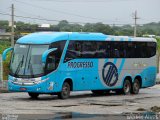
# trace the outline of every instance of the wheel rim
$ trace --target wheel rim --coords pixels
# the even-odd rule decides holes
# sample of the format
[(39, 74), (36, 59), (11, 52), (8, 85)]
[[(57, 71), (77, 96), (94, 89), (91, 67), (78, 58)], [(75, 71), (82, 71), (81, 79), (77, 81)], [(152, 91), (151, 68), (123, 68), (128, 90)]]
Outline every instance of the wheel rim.
[(138, 92), (140, 87), (138, 82), (135, 82), (134, 85), (134, 92)]
[(70, 89), (69, 89), (68, 85), (65, 85), (62, 90), (63, 97), (64, 96), (68, 96), (69, 94)]
[(130, 87), (129, 83), (126, 83), (124, 86), (124, 92), (128, 94), (130, 91)]

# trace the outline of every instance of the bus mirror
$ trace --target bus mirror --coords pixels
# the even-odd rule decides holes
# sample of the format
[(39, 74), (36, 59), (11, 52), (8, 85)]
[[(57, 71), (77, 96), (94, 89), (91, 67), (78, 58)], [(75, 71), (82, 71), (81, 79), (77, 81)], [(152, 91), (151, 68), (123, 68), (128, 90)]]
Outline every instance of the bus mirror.
[(57, 50), (57, 48), (51, 48), (53, 49), (46, 50), (42, 55), (42, 63), (45, 64), (46, 62), (47, 57), (49, 54), (50, 53)]
[(5, 49), (2, 54), (2, 58), (4, 62), (5, 61), (7, 56), (7, 53), (13, 50), (13, 47), (12, 47)]

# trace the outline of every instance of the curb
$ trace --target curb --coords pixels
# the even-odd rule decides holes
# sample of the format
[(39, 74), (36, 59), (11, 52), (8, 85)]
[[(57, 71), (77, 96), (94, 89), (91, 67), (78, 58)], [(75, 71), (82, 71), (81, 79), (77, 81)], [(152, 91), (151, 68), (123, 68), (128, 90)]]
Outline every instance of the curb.
[(0, 93), (9, 93), (8, 89), (6, 88), (0, 88)]

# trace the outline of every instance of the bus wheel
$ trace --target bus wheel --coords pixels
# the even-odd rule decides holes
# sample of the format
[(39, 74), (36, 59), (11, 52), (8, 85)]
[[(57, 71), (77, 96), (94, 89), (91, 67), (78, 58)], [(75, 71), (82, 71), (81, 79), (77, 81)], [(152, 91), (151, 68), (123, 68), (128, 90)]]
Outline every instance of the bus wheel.
[(67, 99), (70, 95), (70, 86), (68, 82), (64, 82), (62, 89), (62, 90), (59, 94), (58, 92), (58, 97), (61, 99)]
[(38, 93), (33, 93), (29, 92), (28, 95), (33, 99), (37, 99), (39, 95)]
[(133, 82), (132, 93), (134, 94), (138, 94), (139, 92), (140, 87), (140, 83), (138, 79), (135, 79), (134, 84)]
[(128, 95), (131, 93), (131, 84), (129, 80), (125, 80), (125, 82), (124, 82), (122, 90), (123, 94)]

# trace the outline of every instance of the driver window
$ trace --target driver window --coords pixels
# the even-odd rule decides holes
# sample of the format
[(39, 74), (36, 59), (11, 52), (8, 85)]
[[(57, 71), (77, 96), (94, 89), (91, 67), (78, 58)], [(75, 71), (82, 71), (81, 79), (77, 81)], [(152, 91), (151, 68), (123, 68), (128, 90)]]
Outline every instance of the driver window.
[(52, 53), (48, 55), (50, 56), (47, 57), (47, 61), (46, 68), (47, 73), (49, 73), (53, 71), (57, 68), (56, 61), (55, 52)]

